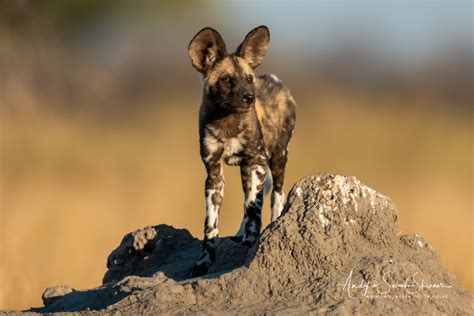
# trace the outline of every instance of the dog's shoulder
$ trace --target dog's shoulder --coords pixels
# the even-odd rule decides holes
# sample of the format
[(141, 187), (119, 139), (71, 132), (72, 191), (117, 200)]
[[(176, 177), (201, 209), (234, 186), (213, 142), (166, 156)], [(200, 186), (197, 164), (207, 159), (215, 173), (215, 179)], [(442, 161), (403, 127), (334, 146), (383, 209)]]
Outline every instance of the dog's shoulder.
[(274, 94), (280, 90), (284, 89), (285, 87), (283, 83), (276, 75), (272, 74), (263, 74), (265, 75), (261, 75), (257, 76), (257, 79), (255, 83), (255, 88), (258, 96), (262, 97), (269, 96), (270, 96)]
[(266, 74), (257, 77), (255, 89), (257, 98), (256, 107), (259, 118), (260, 119), (275, 117), (275, 119), (279, 119), (289, 115), (295, 111), (296, 104), (289, 90), (279, 78), (273, 74)]

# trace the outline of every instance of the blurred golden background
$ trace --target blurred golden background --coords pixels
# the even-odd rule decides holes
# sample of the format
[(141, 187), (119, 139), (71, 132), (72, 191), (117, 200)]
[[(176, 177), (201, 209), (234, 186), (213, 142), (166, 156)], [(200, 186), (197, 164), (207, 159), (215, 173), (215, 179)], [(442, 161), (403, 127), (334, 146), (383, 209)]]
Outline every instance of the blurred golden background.
[[(296, 132), (291, 143), (286, 178), (286, 189), (303, 176), (321, 171), (356, 176), (371, 187), (390, 196), (398, 207), (402, 233), (416, 233), (426, 238), (440, 254), (448, 270), (454, 273), (461, 285), (473, 292), (472, 185), (472, 88), (473, 84), (472, 5), (470, 1), (430, 2), (315, 2), (103, 1), (53, 1), (0, 0), (0, 120), (1, 127), (0, 208), (0, 309), (21, 309), (41, 305), (41, 293), (49, 285), (68, 284), (77, 289), (100, 285), (108, 255), (126, 233), (143, 226), (164, 223), (188, 229), (201, 239), (204, 216), (203, 185), (206, 176), (198, 152), (197, 116), (200, 97), (200, 77), (190, 65), (186, 49), (191, 37), (204, 26), (212, 26), (221, 32), (229, 49), (236, 48), (248, 30), (260, 24), (268, 25), (272, 35), (270, 50), (258, 73), (274, 72), (289, 86), (298, 104)], [(225, 197), (220, 226), (221, 236), (236, 233), (242, 215), (242, 195), (238, 168), (227, 167)], [(267, 198), (264, 213), (266, 225), (270, 217)]]

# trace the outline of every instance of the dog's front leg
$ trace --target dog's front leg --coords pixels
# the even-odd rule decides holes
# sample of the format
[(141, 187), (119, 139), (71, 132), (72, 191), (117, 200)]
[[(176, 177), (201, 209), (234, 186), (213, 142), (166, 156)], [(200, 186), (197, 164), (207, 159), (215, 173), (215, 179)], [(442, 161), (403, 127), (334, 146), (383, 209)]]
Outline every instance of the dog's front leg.
[(266, 176), (267, 168), (266, 159), (256, 159), (248, 161), (244, 161), (241, 166), (241, 171), (242, 183), (245, 196), (244, 209), (244, 220), (243, 224), (244, 228), (243, 245), (251, 246), (255, 243), (259, 236), (262, 224), (261, 215), (263, 205), (264, 189), (264, 181)]
[(202, 251), (191, 274), (192, 277), (199, 276), (207, 273), (208, 269), (215, 260), (216, 254), (216, 243), (218, 236), (218, 226), (220, 209), (222, 204), (224, 193), (224, 178), (222, 164), (220, 161), (213, 163), (206, 163), (207, 174), (208, 173), (205, 184), (206, 210), (206, 214), (204, 226), (204, 237)]

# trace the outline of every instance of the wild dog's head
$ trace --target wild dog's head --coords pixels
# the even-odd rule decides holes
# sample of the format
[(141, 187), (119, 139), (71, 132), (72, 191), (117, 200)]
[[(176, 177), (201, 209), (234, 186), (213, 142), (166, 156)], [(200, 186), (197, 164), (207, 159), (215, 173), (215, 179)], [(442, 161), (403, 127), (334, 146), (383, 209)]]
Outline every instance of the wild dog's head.
[(255, 98), (254, 85), (254, 74), (253, 70), (261, 64), (264, 56), (267, 52), (270, 36), (267, 26), (259, 26), (249, 32), (235, 53), (228, 54), (225, 44), (220, 34), (215, 30), (209, 27), (203, 29), (195, 35), (188, 46), (188, 52), (194, 67), (197, 71), (203, 74), (204, 82), (204, 92), (206, 97), (210, 100), (220, 109), (230, 112), (244, 113), (253, 107)]

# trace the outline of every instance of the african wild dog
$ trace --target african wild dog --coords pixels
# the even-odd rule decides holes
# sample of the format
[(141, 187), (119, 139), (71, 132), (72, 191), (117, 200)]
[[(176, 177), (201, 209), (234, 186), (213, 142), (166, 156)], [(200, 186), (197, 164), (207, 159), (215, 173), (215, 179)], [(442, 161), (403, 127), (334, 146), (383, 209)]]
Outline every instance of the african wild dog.
[(205, 183), (206, 211), (203, 249), (190, 275), (197, 276), (205, 274), (215, 258), (215, 245), (218, 234), (218, 219), (224, 193), (223, 163), (240, 166), (243, 189), (245, 194), (244, 211), (244, 218), (237, 236), (245, 245), (250, 246), (256, 242), (261, 230), (261, 214), (264, 192), (264, 182), (269, 168), (273, 179), (273, 189), (271, 197), (271, 221), (276, 220), (281, 213), (285, 200), (283, 188), (284, 175), (288, 152), (288, 146), (295, 123), (295, 112), (296, 104), (289, 91), (275, 75), (256, 76), (253, 71), (260, 64), (267, 51), (270, 37), (267, 26), (259, 26), (248, 33), (244, 40), (235, 53), (227, 53), (224, 41), (217, 31), (208, 27), (197, 33), (188, 45), (188, 52), (195, 69), (203, 75), (203, 92), (199, 115), (200, 153), (208, 174)]

